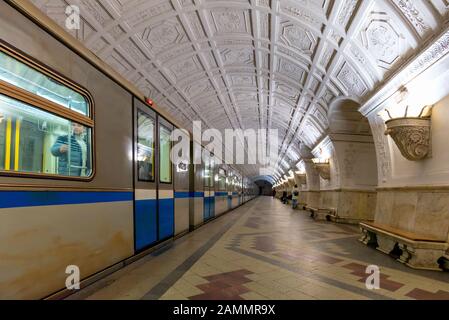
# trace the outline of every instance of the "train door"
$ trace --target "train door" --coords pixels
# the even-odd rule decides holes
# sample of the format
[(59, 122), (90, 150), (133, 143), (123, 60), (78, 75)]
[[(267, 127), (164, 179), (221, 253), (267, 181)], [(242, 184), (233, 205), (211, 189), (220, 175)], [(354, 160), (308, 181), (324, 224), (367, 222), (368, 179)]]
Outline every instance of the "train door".
[(215, 215), (219, 215), (222, 214), (227, 211), (227, 205), (228, 207), (227, 200), (228, 194), (226, 190), (226, 170), (223, 165), (217, 167), (215, 190)]
[(232, 208), (232, 192), (231, 185), (232, 187), (231, 180), (231, 169), (228, 168), (228, 172), (226, 172), (226, 190), (228, 193), (228, 210), (231, 210)]
[(163, 240), (173, 236), (174, 234), (174, 193), (173, 164), (170, 158), (170, 154), (172, 145), (171, 138), (171, 134), (173, 130), (173, 125), (163, 118), (158, 115), (158, 151), (159, 149), (158, 166), (159, 170), (158, 175), (159, 178), (158, 183), (158, 240)]
[[(204, 173), (204, 162), (201, 161), (201, 163), (192, 165), (193, 171), (191, 175), (193, 181), (193, 185), (191, 189), (193, 192), (192, 206), (190, 222), (190, 229), (193, 230), (204, 222), (204, 180), (205, 182)], [(192, 148), (192, 159), (197, 157), (201, 157), (202, 147), (198, 148)], [(198, 151), (199, 155), (196, 154)], [(194, 145), (192, 142), (192, 147)]]
[(226, 178), (226, 182), (227, 198), (227, 210), (231, 210), (232, 208), (232, 196), (233, 198), (232, 187), (231, 172), (232, 171), (228, 170)]
[(236, 184), (236, 179), (235, 172), (233, 172), (230, 177), (230, 182), (231, 200), (231, 207), (232, 209), (236, 207), (237, 207), (237, 201)]
[(135, 183), (134, 198), (135, 203), (134, 208), (135, 240), (135, 250), (139, 251), (149, 246), (158, 240), (157, 220), (157, 174), (156, 139), (156, 113), (135, 98), (134, 103), (134, 153), (135, 157), (134, 170), (134, 179)]
[[(183, 159), (177, 159), (177, 162), (174, 163), (175, 170), (174, 171), (174, 190), (175, 206), (174, 211), (175, 215), (175, 219), (174, 223), (175, 227), (175, 235), (179, 235), (184, 233), (189, 230), (190, 208), (191, 197), (192, 197), (190, 190), (190, 173), (192, 170), (193, 165), (190, 165), (190, 154)], [(189, 136), (185, 133), (182, 133), (182, 138), (188, 140)]]
[(242, 182), (240, 176), (237, 176), (237, 194), (238, 204), (237, 204), (238, 206), (242, 204)]
[(213, 156), (206, 155), (204, 158), (204, 212), (203, 210), (204, 218), (204, 222), (214, 217), (215, 202), (214, 177), (214, 163)]

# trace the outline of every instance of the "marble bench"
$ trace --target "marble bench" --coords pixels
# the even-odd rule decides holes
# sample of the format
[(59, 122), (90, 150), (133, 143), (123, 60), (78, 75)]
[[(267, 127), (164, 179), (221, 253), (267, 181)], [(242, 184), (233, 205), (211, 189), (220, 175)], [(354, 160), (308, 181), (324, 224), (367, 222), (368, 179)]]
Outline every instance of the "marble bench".
[(410, 267), (417, 269), (436, 270), (442, 270), (441, 266), (442, 262), (441, 259), (444, 257), (449, 245), (446, 241), (427, 235), (398, 229), (387, 225), (370, 222), (363, 222), (359, 224), (362, 232), (362, 237), (358, 240), (367, 245), (374, 245), (380, 251), (389, 255), (396, 251), (399, 256), (398, 261), (405, 264)]
[(336, 210), (332, 208), (318, 208), (307, 206), (305, 206), (305, 210), (309, 211), (310, 213), (310, 217), (318, 221), (333, 221), (333, 218), (336, 217)]

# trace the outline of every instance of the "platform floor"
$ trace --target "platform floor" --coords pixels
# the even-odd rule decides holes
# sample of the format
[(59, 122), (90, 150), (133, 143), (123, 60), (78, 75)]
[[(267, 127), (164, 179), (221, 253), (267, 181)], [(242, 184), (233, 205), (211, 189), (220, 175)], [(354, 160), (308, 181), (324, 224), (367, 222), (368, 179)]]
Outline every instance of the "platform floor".
[[(305, 211), (293, 210), (272, 197), (259, 197), (187, 235), (167, 246), (72, 295), (67, 299), (213, 299), (217, 300), (234, 299), (449, 299), (449, 273), (443, 272), (413, 270), (372, 248), (366, 247), (358, 241), (359, 229), (355, 226), (313, 221)], [(368, 290), (365, 285), (367, 265), (377, 265), (380, 269), (380, 290)]]

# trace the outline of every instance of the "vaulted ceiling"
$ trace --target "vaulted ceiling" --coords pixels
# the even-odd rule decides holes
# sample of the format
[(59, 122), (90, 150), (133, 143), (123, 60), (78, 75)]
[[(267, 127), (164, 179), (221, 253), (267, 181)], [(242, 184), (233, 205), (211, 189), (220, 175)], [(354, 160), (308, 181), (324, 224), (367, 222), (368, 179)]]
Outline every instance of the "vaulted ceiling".
[[(424, 43), (448, 24), (449, 1), (443, 0), (165, 0), (31, 0), (34, 4), (64, 28), (66, 18), (65, 9), (68, 4), (79, 5), (81, 13), (81, 28), (70, 32), (94, 53), (155, 101), (181, 123), (191, 129), (192, 120), (201, 120), (204, 127), (223, 129), (274, 128), (279, 130), (279, 164), (284, 163), (284, 169), (300, 159), (300, 143), (313, 148), (328, 131), (328, 112), (330, 104), (339, 97), (347, 97), (362, 102), (409, 58), (418, 52)], [(245, 175), (259, 176), (258, 166), (244, 166)]]

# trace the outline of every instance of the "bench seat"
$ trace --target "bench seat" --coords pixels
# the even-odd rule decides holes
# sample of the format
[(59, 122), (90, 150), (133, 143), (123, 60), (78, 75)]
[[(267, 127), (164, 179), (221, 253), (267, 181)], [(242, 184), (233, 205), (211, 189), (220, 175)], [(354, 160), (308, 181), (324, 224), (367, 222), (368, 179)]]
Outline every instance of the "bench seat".
[(366, 225), (364, 226), (382, 230), (414, 241), (419, 241), (440, 242), (446, 242), (433, 236), (407, 231), (392, 227), (388, 225), (371, 222), (364, 222), (360, 224), (362, 225)]
[(441, 270), (441, 258), (445, 256), (445, 252), (449, 248), (449, 244), (444, 240), (431, 235), (423, 234), (399, 229), (388, 225), (371, 222), (363, 222), (359, 224), (362, 232), (362, 237), (358, 240), (367, 245), (374, 245), (378, 250), (387, 254), (392, 254), (394, 251), (400, 255), (398, 261), (416, 269), (437, 270)]

